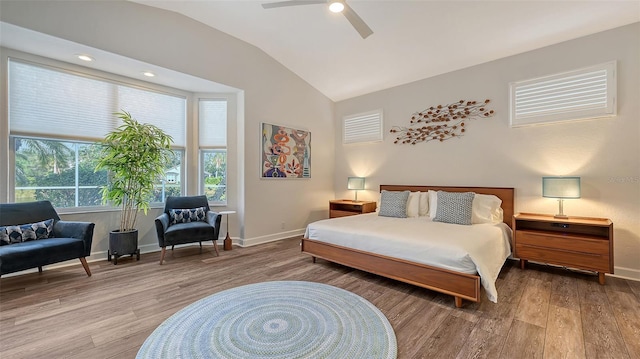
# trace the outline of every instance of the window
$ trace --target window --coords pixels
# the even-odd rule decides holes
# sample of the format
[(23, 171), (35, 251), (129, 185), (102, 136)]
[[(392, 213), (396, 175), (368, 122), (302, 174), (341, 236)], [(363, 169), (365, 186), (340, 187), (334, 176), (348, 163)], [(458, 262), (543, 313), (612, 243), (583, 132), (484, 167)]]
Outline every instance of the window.
[(167, 166), (166, 178), (157, 184), (154, 201), (163, 202), (167, 195), (178, 195), (182, 193), (181, 178), (184, 150), (186, 139), (186, 97), (137, 87), (113, 81), (81, 75), (40, 65), (9, 59), (9, 129), (15, 152), (15, 185), (13, 190), (15, 201), (49, 200), (57, 207), (100, 206), (101, 202), (100, 187), (107, 183), (107, 173), (93, 173), (96, 162), (96, 143), (112, 130), (120, 125), (120, 121), (113, 113), (123, 110), (131, 113), (136, 120), (158, 126), (173, 137), (175, 154), (173, 160)]
[(198, 107), (200, 156), (201, 190), (213, 204), (226, 205), (227, 200), (227, 99), (199, 99)]
[(39, 139), (23, 137), (14, 137), (15, 149), (15, 202), (25, 202), (37, 200), (49, 200), (56, 207), (101, 206), (101, 198), (100, 187), (107, 183), (107, 175), (105, 171), (93, 172), (98, 159), (96, 155), (98, 148), (96, 144), (75, 142)]
[(173, 154), (169, 163), (165, 164), (165, 176), (161, 182), (156, 184), (152, 202), (163, 202), (169, 196), (180, 196), (182, 193), (182, 175), (181, 177), (184, 151), (182, 150), (173, 149)]
[(343, 122), (343, 143), (346, 144), (366, 142), (381, 141), (383, 140), (383, 122), (382, 110), (368, 112), (344, 117)]
[(576, 120), (616, 116), (616, 61), (573, 71), (529, 80), (511, 83), (510, 87), (511, 105), (510, 117), (512, 126), (519, 126), (572, 120)]

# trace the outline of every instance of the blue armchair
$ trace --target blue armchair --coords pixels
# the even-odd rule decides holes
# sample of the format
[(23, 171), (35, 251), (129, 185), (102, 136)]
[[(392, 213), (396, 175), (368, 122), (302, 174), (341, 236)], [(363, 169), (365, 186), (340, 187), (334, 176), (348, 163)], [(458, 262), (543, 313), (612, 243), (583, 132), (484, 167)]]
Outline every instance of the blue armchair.
[(156, 228), (159, 246), (161, 247), (161, 254), (160, 263), (162, 266), (166, 252), (166, 246), (171, 245), (173, 250), (173, 245), (199, 242), (202, 249), (202, 241), (212, 240), (216, 254), (219, 255), (216, 241), (219, 235), (221, 220), (221, 215), (210, 210), (206, 196), (202, 195), (200, 196), (188, 196), (176, 197), (170, 196), (166, 198), (164, 213), (159, 216), (155, 219)]
[[(85, 258), (90, 254), (95, 223), (62, 221), (50, 201), (38, 201), (36, 202), (14, 203), (4, 203), (0, 204), (0, 250), (0, 275), (24, 270), (37, 267), (42, 273), (42, 266), (77, 258), (79, 259), (87, 275), (92, 276)], [(25, 227), (23, 225), (52, 220), (52, 228), (45, 227), (39, 228), (44, 230), (37, 237), (42, 239), (29, 238), (23, 229), (16, 231), (14, 227)]]

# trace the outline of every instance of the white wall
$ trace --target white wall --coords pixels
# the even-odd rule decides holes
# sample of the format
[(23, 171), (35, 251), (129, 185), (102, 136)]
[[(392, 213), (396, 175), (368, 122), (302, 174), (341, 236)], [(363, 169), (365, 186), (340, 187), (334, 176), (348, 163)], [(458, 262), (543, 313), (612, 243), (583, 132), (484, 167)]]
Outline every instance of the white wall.
[[(176, 13), (129, 2), (83, 1), (2, 1), (0, 15), (1, 21), (173, 70), (241, 89), (238, 113), (245, 120), (237, 124), (239, 133), (236, 140), (240, 147), (238, 153), (238, 198), (233, 202), (240, 214), (230, 216), (232, 236), (240, 238), (243, 245), (280, 238), (302, 232), (307, 222), (327, 217), (327, 200), (333, 196), (334, 142), (333, 102), (258, 48)], [(303, 180), (260, 180), (260, 122), (281, 124), (310, 130), (312, 134), (312, 178)], [(93, 252), (102, 255), (108, 246), (108, 231), (116, 227), (117, 212), (64, 215), (64, 219), (96, 222)], [(140, 220), (140, 245), (146, 248), (158, 248), (153, 221), (159, 210), (154, 210)], [(0, 163), (6, 166), (7, 148), (3, 144)], [(6, 115), (3, 119), (0, 134), (6, 135)]]
[[(336, 103), (336, 166), (334, 182), (337, 198), (354, 196), (346, 190), (346, 178), (352, 175), (366, 176), (368, 190), (358, 196), (362, 199), (376, 199), (379, 184), (413, 184), (503, 186), (516, 188), (516, 211), (556, 214), (558, 201), (541, 197), (541, 177), (547, 175), (573, 175), (582, 177), (582, 199), (565, 201), (565, 213), (570, 215), (610, 218), (614, 224), (615, 273), (640, 280), (640, 22), (601, 33), (412, 83)], [(602, 63), (617, 59), (618, 71), (618, 116), (614, 118), (531, 127), (513, 128), (509, 126), (508, 83)], [(407, 126), (412, 113), (434, 105), (451, 103), (460, 100), (489, 100), (496, 114), (493, 118), (468, 121), (464, 137), (443, 142), (420, 143), (414, 146), (393, 144), (394, 136), (388, 132), (392, 126)], [(343, 145), (340, 141), (342, 116), (383, 108), (386, 134), (383, 142), (357, 145)]]

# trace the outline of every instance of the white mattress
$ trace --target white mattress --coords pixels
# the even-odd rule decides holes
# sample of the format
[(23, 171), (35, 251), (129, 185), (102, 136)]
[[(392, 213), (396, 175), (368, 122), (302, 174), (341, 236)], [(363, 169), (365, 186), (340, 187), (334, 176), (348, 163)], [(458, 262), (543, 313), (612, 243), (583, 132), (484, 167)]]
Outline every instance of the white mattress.
[(318, 221), (307, 225), (305, 237), (342, 246), (460, 272), (480, 275), (482, 285), (485, 289), (489, 300), (497, 303), (496, 279), (506, 259), (511, 253), (511, 230), (505, 223), (489, 224), (460, 225), (434, 222), (427, 217), (407, 218), (395, 218), (379, 216), (375, 213), (364, 214)]

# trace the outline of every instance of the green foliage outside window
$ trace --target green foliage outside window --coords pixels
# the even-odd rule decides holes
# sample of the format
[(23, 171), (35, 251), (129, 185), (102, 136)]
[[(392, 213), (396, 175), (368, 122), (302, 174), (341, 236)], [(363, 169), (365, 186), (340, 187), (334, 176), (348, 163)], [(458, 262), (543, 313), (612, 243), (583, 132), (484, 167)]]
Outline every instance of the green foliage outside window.
[(226, 150), (203, 150), (204, 172), (204, 193), (210, 202), (219, 203), (226, 203), (227, 199), (227, 155)]
[[(15, 137), (15, 202), (24, 202), (49, 199), (56, 208), (98, 206), (102, 205), (101, 187), (107, 184), (108, 179), (106, 170), (94, 171), (99, 159), (100, 145), (95, 143), (87, 143)], [(150, 202), (164, 202), (167, 196), (180, 196), (182, 189), (180, 176), (176, 182), (157, 181)], [(168, 171), (177, 168), (180, 172), (182, 160), (182, 151), (174, 150), (164, 169)], [(76, 168), (78, 172), (78, 180), (76, 184)]]

